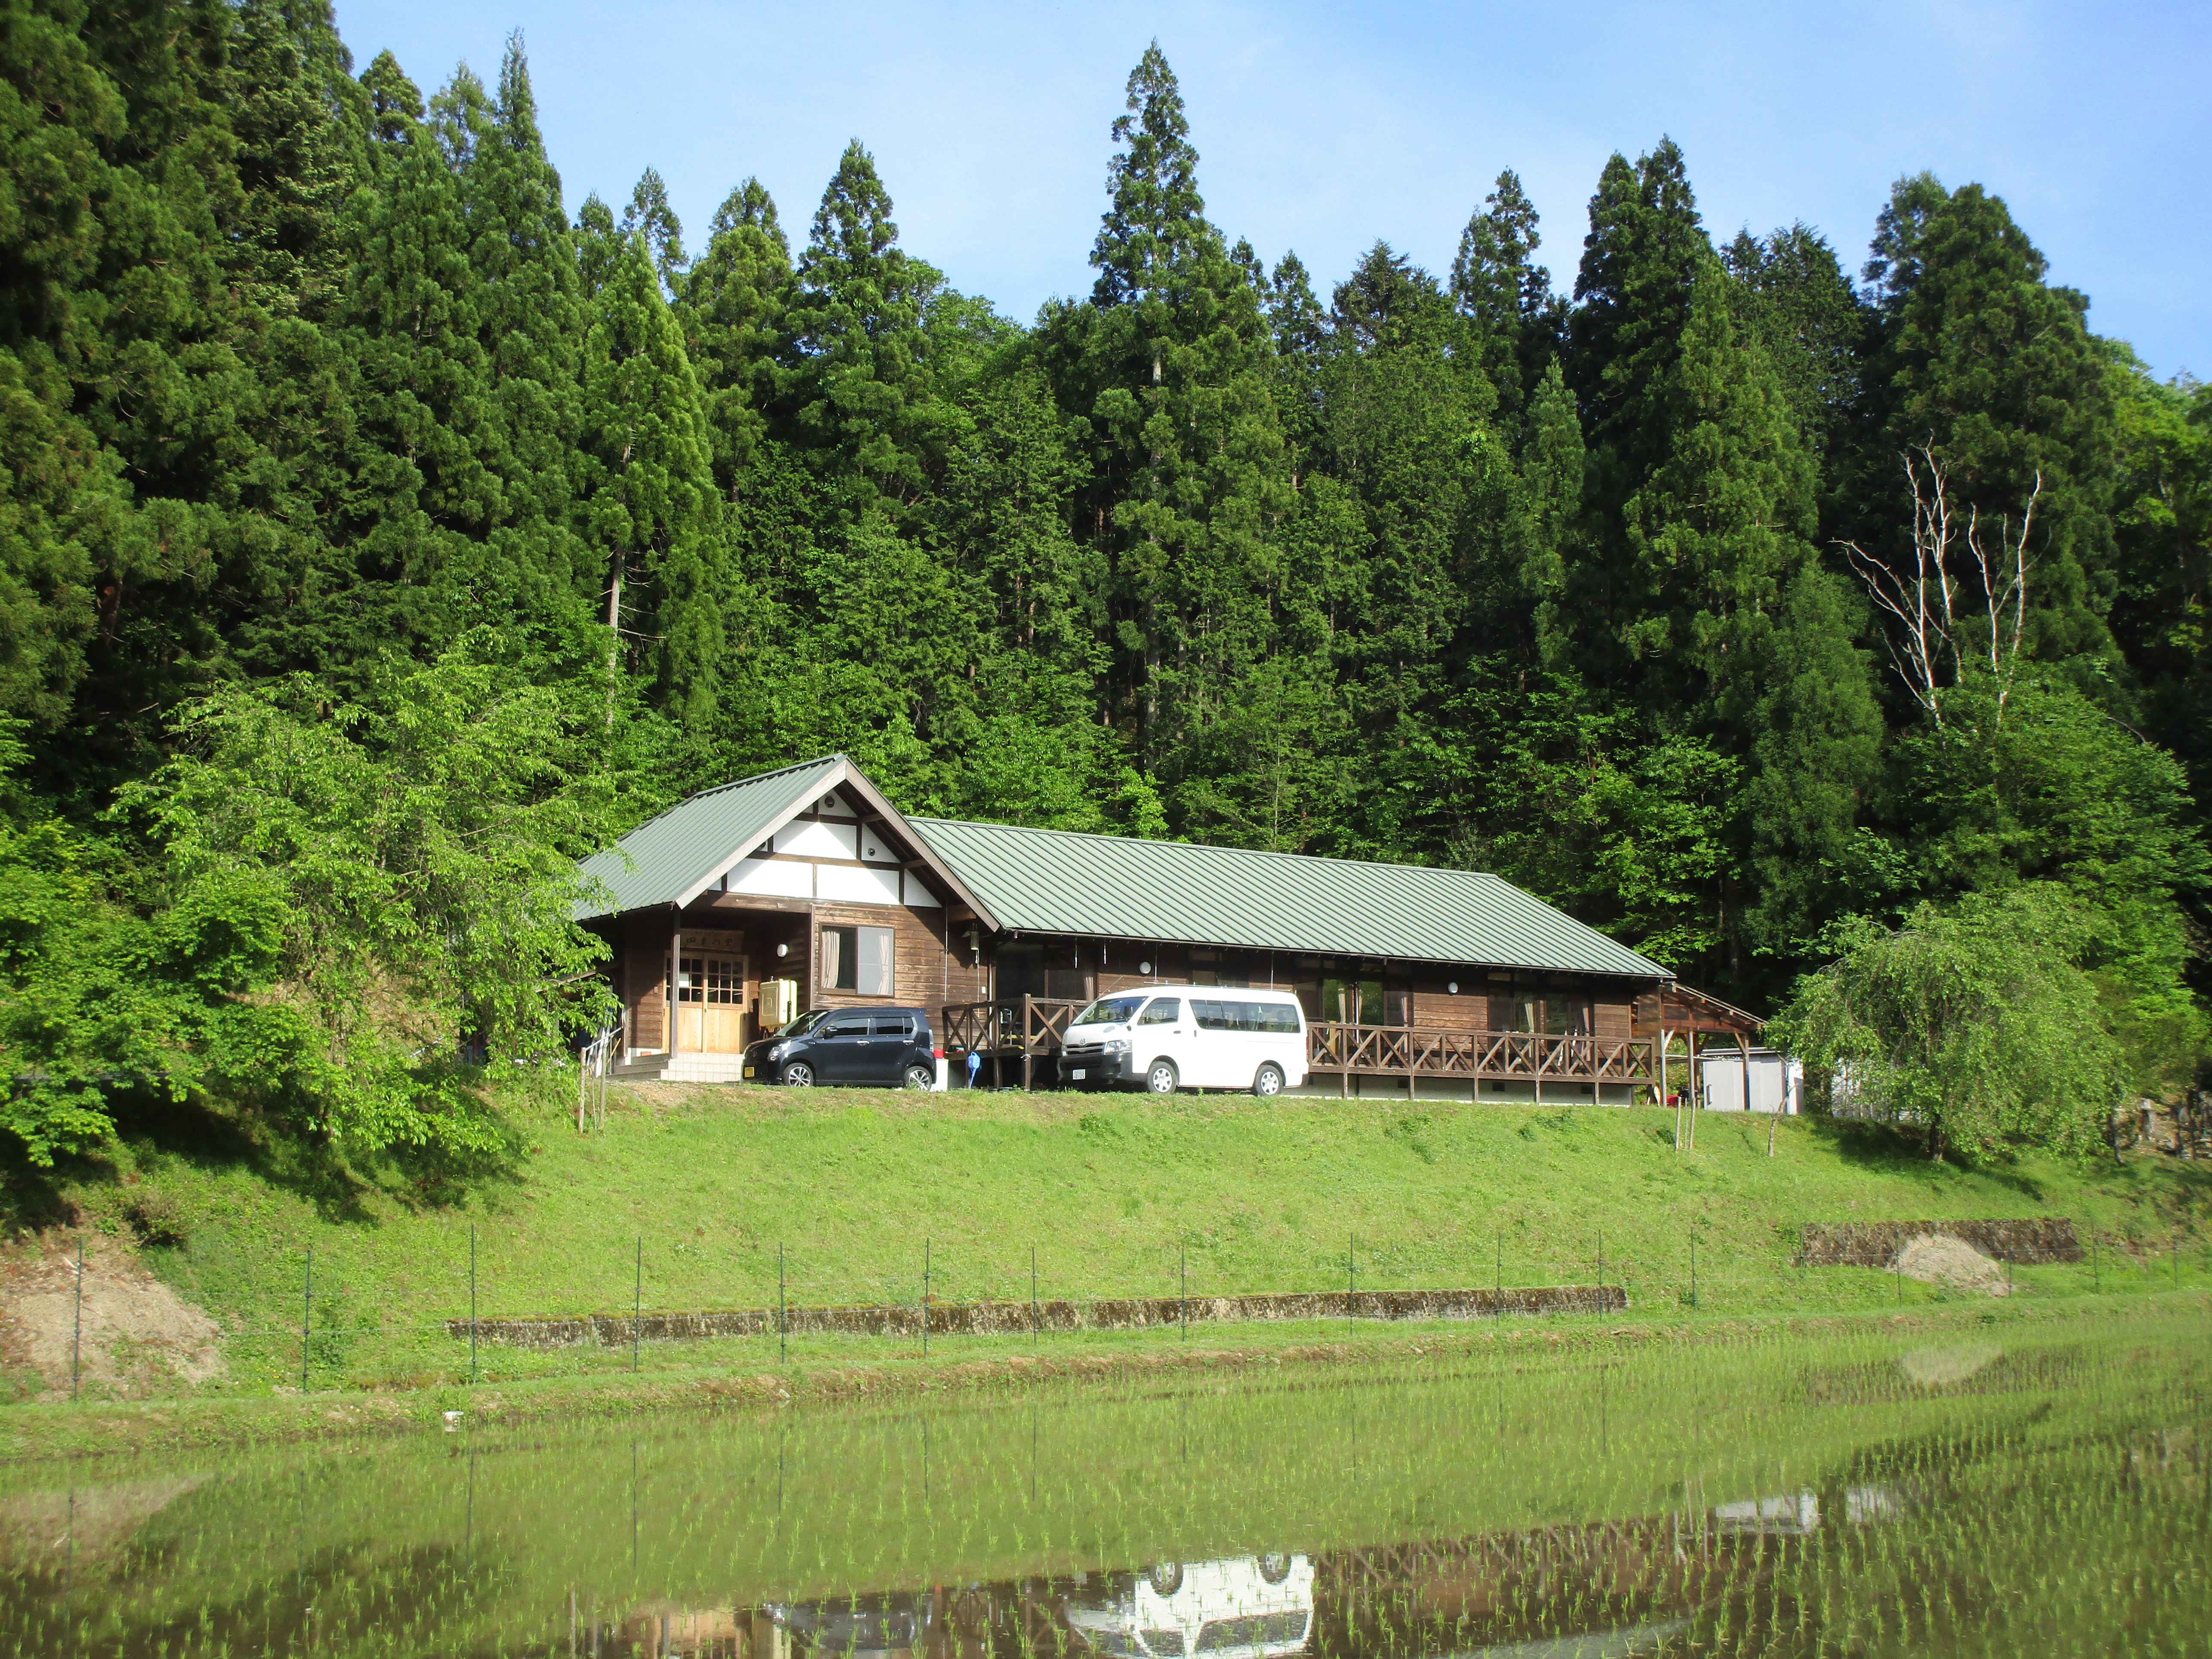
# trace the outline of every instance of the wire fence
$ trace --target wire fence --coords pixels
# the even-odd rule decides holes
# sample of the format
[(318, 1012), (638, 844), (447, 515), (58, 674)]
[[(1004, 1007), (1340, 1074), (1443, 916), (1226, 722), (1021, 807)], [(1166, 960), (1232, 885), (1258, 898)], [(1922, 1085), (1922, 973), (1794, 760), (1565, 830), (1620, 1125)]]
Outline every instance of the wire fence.
[(679, 1370), (757, 1369), (787, 1360), (905, 1358), (1200, 1340), (1216, 1346), (1291, 1336), (1338, 1340), (1424, 1321), (1453, 1323), (1731, 1317), (1911, 1309), (2010, 1295), (2056, 1299), (2212, 1288), (2212, 1246), (2182, 1236), (2150, 1244), (2077, 1224), (2081, 1261), (1996, 1265), (1997, 1279), (1970, 1286), (1920, 1281), (1900, 1268), (1798, 1265), (1686, 1231), (1671, 1246), (1609, 1249), (1601, 1234), (1571, 1254), (1537, 1254), (1508, 1232), (1464, 1240), (1450, 1261), (1419, 1261), (1346, 1237), (1336, 1256), (1289, 1268), (1217, 1260), (1212, 1249), (1171, 1244), (1110, 1273), (1052, 1260), (1049, 1249), (981, 1254), (917, 1239), (909, 1262), (879, 1272), (842, 1271), (781, 1246), (717, 1257), (693, 1238), (635, 1237), (623, 1262), (586, 1261), (557, 1279), (496, 1271), (475, 1229), (445, 1263), (399, 1278), (386, 1263), (325, 1252), (303, 1256), (292, 1284), (232, 1285), (208, 1303), (234, 1309), (216, 1341), (221, 1364), (198, 1364), (196, 1378), (156, 1362), (84, 1370), (81, 1334), (72, 1352), (71, 1397), (147, 1396), (185, 1389), (243, 1392), (390, 1389)]

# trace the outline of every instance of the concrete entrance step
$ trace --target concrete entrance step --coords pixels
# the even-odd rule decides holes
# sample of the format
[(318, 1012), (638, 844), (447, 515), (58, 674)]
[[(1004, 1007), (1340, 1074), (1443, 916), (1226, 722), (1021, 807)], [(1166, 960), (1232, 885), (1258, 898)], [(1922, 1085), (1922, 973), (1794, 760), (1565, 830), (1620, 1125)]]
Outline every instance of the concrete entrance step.
[(646, 1054), (616, 1065), (612, 1075), (625, 1080), (713, 1083), (732, 1083), (743, 1081), (743, 1057), (740, 1054), (680, 1053), (677, 1055)]

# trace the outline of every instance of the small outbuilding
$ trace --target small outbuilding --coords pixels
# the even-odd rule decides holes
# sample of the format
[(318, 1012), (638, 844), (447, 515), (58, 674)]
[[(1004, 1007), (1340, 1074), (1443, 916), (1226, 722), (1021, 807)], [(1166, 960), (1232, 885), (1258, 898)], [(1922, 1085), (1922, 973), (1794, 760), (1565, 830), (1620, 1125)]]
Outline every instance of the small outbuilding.
[(1295, 988), (1310, 1026), (1310, 1093), (1622, 1103), (1662, 1088), (1661, 1047), (1684, 1029), (1749, 1039), (1757, 1020), (1676, 985), (1665, 969), (1492, 874), (904, 816), (848, 757), (835, 755), (702, 792), (649, 821), (582, 866), (593, 890), (579, 918), (609, 941), (621, 1015), (611, 1041), (623, 1074), (702, 1081), (735, 1080), (745, 1043), (815, 1006), (921, 1006), (934, 1011), (939, 1042), (957, 1060), (976, 1053), (994, 1081), (1054, 1082), (1066, 1022), (1094, 996), (1152, 984)]

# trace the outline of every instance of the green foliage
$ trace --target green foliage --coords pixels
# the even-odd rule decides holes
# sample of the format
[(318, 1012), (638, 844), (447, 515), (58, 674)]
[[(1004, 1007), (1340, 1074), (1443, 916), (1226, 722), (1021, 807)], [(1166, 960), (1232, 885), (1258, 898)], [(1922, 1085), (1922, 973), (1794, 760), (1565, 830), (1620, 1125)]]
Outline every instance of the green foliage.
[[(1544, 231), (1514, 172), (1500, 172), (1441, 273), (1378, 244), (1327, 281), (1288, 252), (1273, 264), (1206, 216), (1190, 112), (1157, 43), (1137, 62), (1115, 118), (1091, 291), (1019, 325), (901, 246), (889, 191), (858, 139), (842, 155), (797, 256), (757, 180), (732, 189), (693, 258), (660, 176), (648, 167), (624, 206), (563, 204), (519, 38), (489, 82), (460, 67), (430, 97), (385, 52), (356, 76), (324, 5), (27, 3), (0, 35), (0, 709), (24, 723), (9, 827), (14, 1006), (21, 1139), (52, 1150), (81, 1137), (111, 1091), (220, 1095), (232, 1049), (305, 1054), (307, 1003), (270, 997), (292, 904), (233, 872), (227, 933), (188, 919), (166, 853), (101, 815), (173, 763), (304, 742), (306, 697), (344, 709), (356, 750), (412, 665), (497, 659), (597, 735), (563, 775), (625, 775), (653, 802), (829, 748), (854, 753), (915, 810), (1367, 858), (1492, 866), (1729, 998), (1760, 1007), (1809, 966), (1832, 923), (2038, 880), (2063, 884), (2091, 921), (2086, 966), (2135, 1077), (2181, 1087), (2202, 1060), (2211, 672), (2212, 400), (2098, 339), (1996, 195), (1907, 178), (1880, 216), (1863, 296), (1822, 235), (1801, 224), (1714, 250), (1677, 145), (1606, 163), (1569, 302), (1537, 261)], [(1879, 618), (1825, 548), (1844, 537), (1892, 570), (1912, 544), (1899, 449), (1932, 448), (1960, 511), (2014, 526), (2040, 473), (2021, 655), (2002, 717), (1970, 671), (1936, 731), (1874, 683)], [(482, 1017), (429, 991), (422, 1042), (449, 1068)], [(309, 1085), (278, 1066), (258, 1074), (301, 1122)], [(1968, 627), (1950, 657), (1987, 657)]]
[(2121, 1048), (2100, 1018), (2096, 988), (2081, 965), (2090, 953), (2097, 921), (2061, 887), (2032, 883), (1991, 895), (1971, 894), (1954, 906), (1920, 904), (1893, 930), (1862, 919), (1838, 929), (1833, 963), (1802, 979), (1771, 1034), (1809, 1065), (1834, 1073), (1836, 1088), (1894, 1121), (1917, 1127), (1934, 1157), (1953, 1149), (1979, 1158), (2027, 1146), (2079, 1157), (2102, 1146), (2126, 1082)]
[(118, 806), (154, 860), (147, 877), (130, 880), (113, 848), (51, 817), (17, 812), (0, 850), (9, 988), (0, 1047), (12, 1084), (7, 1125), (39, 1163), (105, 1133), (119, 1095), (216, 1092), (360, 1151), (399, 1144), (483, 1150), (499, 1134), (471, 1064), (541, 1063), (599, 1012), (599, 942), (572, 923), (576, 856), (603, 837), (611, 803), (604, 775), (585, 760), (605, 711), (597, 700), (533, 684), (486, 658), (477, 639), (425, 667), (386, 664), (353, 702), (307, 676), (221, 690), (179, 710), (171, 761), (125, 793)]

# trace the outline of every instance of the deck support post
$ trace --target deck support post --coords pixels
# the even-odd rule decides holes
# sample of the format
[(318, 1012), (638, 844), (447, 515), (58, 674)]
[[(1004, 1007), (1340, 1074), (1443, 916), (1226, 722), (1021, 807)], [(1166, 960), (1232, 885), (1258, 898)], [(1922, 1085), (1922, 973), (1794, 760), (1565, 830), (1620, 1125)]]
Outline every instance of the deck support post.
[(680, 1048), (679, 1008), (678, 997), (680, 988), (682, 934), (680, 912), (677, 912), (672, 930), (670, 964), (668, 977), (666, 1051), (672, 1060)]

